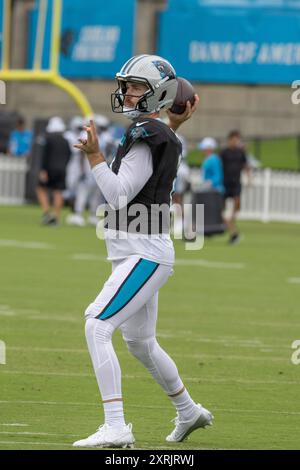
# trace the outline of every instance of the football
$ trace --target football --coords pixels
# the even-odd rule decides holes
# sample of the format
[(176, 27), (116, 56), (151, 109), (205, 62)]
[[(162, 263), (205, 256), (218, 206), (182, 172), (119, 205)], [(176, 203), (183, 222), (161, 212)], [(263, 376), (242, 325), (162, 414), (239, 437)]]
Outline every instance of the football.
[(190, 101), (192, 106), (194, 104), (195, 100), (195, 91), (191, 83), (187, 80), (183, 78), (179, 77), (177, 78), (178, 84), (178, 88), (176, 97), (174, 102), (171, 108), (170, 109), (171, 112), (175, 114), (182, 114), (185, 110), (187, 101)]

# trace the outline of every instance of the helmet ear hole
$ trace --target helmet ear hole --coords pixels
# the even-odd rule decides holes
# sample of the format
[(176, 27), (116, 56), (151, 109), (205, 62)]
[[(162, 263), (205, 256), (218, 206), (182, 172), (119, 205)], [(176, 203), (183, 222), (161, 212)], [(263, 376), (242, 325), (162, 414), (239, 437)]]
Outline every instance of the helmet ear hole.
[(139, 102), (138, 107), (141, 111), (146, 111), (147, 109), (147, 101), (145, 98), (143, 99)]
[(167, 91), (166, 90), (164, 91), (163, 92), (159, 100), (159, 101), (163, 101), (167, 94)]

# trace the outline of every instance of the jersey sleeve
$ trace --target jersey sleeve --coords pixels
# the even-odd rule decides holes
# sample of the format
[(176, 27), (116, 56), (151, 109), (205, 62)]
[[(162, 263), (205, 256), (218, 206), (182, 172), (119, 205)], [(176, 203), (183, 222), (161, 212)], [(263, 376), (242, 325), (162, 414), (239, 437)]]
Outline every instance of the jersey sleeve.
[(118, 174), (113, 173), (105, 162), (94, 167), (92, 171), (94, 175), (96, 182), (100, 189), (105, 199), (113, 209), (117, 210), (127, 205), (141, 190), (153, 173), (152, 159), (150, 149), (144, 144), (140, 143), (136, 143), (123, 159)]

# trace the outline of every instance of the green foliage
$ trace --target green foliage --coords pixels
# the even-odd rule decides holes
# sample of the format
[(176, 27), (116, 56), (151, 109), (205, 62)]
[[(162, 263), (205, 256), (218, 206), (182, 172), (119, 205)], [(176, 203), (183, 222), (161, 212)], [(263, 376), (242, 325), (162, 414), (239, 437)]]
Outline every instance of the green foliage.
[[(284, 138), (286, 139), (263, 140), (259, 142), (247, 142), (247, 148), (248, 152), (256, 157), (261, 163), (262, 167), (267, 167), (275, 169), (300, 170), (300, 156), (298, 156), (298, 140), (295, 138)], [(189, 152), (188, 157), (188, 163), (192, 166), (200, 166), (203, 160), (203, 155), (199, 150), (195, 149)]]

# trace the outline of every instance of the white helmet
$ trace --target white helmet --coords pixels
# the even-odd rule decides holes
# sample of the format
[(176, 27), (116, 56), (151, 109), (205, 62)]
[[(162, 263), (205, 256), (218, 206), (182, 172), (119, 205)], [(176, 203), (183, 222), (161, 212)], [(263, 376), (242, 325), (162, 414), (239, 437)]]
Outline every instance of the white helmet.
[(72, 132), (77, 132), (78, 130), (82, 130), (84, 126), (84, 119), (80, 116), (76, 116), (72, 118), (69, 124), (69, 127)]
[(97, 114), (95, 115), (94, 116), (94, 121), (97, 127), (101, 129), (106, 129), (109, 127), (110, 123), (109, 119), (105, 116), (103, 115)]
[(66, 129), (65, 123), (61, 117), (56, 116), (49, 119), (46, 131), (48, 133), (64, 133)]
[[(112, 95), (112, 110), (116, 113), (123, 113), (131, 119), (135, 119), (142, 115), (158, 112), (163, 108), (167, 109), (171, 107), (176, 97), (178, 85), (175, 71), (171, 64), (160, 56), (143, 54), (132, 58), (125, 63), (120, 72), (116, 74), (116, 79), (118, 83), (118, 89)], [(134, 109), (125, 107), (124, 104), (127, 87), (125, 82), (130, 82), (141, 83), (147, 86), (147, 90), (140, 98)]]
[(203, 151), (204, 150), (216, 150), (218, 146), (217, 141), (213, 138), (209, 137), (206, 137), (198, 144), (198, 148)]

